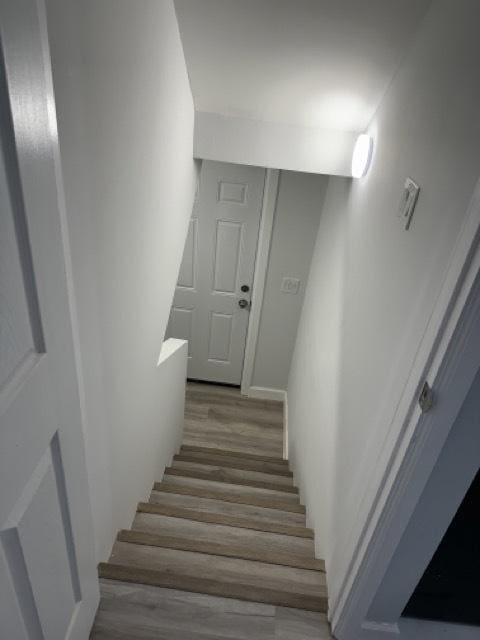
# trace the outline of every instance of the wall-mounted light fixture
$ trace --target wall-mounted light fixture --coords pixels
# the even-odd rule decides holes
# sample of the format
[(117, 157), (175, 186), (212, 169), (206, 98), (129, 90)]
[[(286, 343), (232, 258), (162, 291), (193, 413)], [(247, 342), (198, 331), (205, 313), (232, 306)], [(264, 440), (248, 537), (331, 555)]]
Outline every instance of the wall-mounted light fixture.
[(373, 150), (373, 138), (366, 134), (362, 134), (357, 137), (352, 156), (351, 172), (353, 178), (359, 178), (365, 176), (370, 166)]

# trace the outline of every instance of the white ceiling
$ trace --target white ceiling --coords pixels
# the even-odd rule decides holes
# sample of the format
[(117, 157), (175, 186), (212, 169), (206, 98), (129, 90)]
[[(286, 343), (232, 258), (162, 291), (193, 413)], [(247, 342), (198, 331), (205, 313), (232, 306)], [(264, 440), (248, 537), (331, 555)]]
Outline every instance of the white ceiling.
[(175, 0), (196, 110), (228, 115), (347, 131), (361, 131), (367, 126), (430, 4), (430, 0)]

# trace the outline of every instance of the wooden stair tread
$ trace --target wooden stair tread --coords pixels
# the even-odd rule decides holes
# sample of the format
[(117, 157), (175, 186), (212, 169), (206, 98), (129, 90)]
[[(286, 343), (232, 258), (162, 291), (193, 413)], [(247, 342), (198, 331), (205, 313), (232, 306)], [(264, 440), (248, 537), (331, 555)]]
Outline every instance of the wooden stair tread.
[(290, 487), (294, 486), (293, 477), (284, 473), (265, 473), (258, 469), (246, 469), (231, 467), (229, 461), (222, 463), (212, 461), (206, 462), (200, 459), (194, 461), (188, 460), (179, 460), (175, 455), (171, 467), (179, 469), (186, 469), (210, 473), (214, 472), (223, 474), (224, 478), (255, 480), (278, 485)]
[(314, 570), (290, 567), (254, 561), (167, 548), (140, 544), (115, 541), (110, 558), (111, 562), (140, 568), (153, 569), (186, 575), (217, 579), (227, 583), (240, 583), (308, 595), (324, 595), (326, 591), (325, 573)]
[(116, 538), (121, 542), (166, 548), (203, 554), (255, 561), (264, 563), (324, 572), (324, 562), (315, 559), (312, 555), (308, 556), (304, 554), (293, 553), (286, 550), (282, 553), (276, 549), (271, 550), (265, 549), (259, 550), (246, 545), (228, 543), (168, 535), (164, 535), (136, 529), (134, 530), (121, 530)]
[(174, 506), (151, 503), (139, 503), (137, 510), (142, 513), (150, 513), (191, 520), (228, 526), (268, 532), (291, 536), (313, 539), (313, 531), (305, 527), (266, 521), (252, 517), (238, 516), (197, 510)]
[(298, 513), (305, 514), (305, 507), (299, 503), (287, 500), (283, 497), (274, 497), (270, 495), (247, 493), (234, 493), (214, 487), (183, 483), (175, 483), (162, 481), (162, 483), (155, 483), (154, 488), (155, 491), (183, 494), (214, 499), (243, 504), (247, 504)]
[(216, 523), (207, 523), (197, 520), (182, 519), (162, 514), (137, 511), (131, 529), (145, 531), (158, 534), (192, 539), (196, 541), (219, 542), (224, 545), (247, 546), (251, 549), (255, 549), (259, 553), (265, 551), (276, 551), (280, 554), (287, 552), (309, 557), (314, 557), (315, 551), (313, 541), (308, 538), (296, 536), (287, 536), (282, 533), (255, 530)]
[(316, 561), (314, 557), (315, 551), (312, 539), (298, 536), (290, 536), (275, 532), (261, 531), (215, 523), (207, 523), (196, 520), (182, 519), (161, 514), (137, 512), (134, 519), (131, 529), (162, 536), (179, 538), (192, 541), (196, 544), (201, 543), (217, 544), (227, 550), (234, 548), (240, 553), (253, 553), (258, 557), (265, 555), (278, 559), (278, 564), (284, 564), (288, 567), (290, 556), (294, 556), (308, 562), (308, 568), (314, 568), (323, 569), (323, 562)]
[(293, 477), (293, 473), (283, 461), (279, 462), (271, 462), (212, 453), (205, 453), (197, 451), (182, 452), (174, 456), (174, 461), (185, 462), (194, 462), (207, 465), (227, 467), (233, 469), (237, 469), (261, 472), (265, 474), (279, 475), (291, 478)]
[(189, 495), (160, 492), (153, 490), (150, 495), (149, 502), (156, 504), (160, 504), (169, 507), (181, 507), (189, 509), (228, 516), (251, 518), (262, 521), (291, 525), (297, 527), (306, 527), (306, 519), (305, 514), (295, 513), (251, 505), (245, 504), (235, 503)]
[(190, 407), (199, 407), (206, 406), (210, 409), (214, 408), (216, 410), (225, 409), (229, 409), (238, 415), (240, 409), (241, 415), (247, 412), (252, 412), (256, 418), (259, 414), (265, 414), (281, 421), (283, 417), (283, 402), (278, 400), (252, 398), (236, 394), (231, 394), (219, 393), (215, 391), (211, 392), (204, 389), (201, 390), (191, 389), (187, 387), (186, 394)]
[(248, 453), (240, 451), (228, 450), (220, 448), (208, 447), (193, 445), (187, 445), (183, 444), (180, 449), (180, 453), (189, 452), (200, 452), (206, 454), (219, 454), (223, 456), (230, 456), (236, 458), (241, 458), (251, 460), (270, 462), (285, 465), (288, 469), (288, 461), (278, 456), (268, 456)]
[(110, 579), (156, 586), (236, 599), (302, 609), (312, 611), (327, 612), (327, 595), (313, 596), (291, 593), (247, 585), (223, 582), (215, 579), (178, 574), (173, 574), (167, 571), (139, 568), (113, 563), (99, 563), (99, 578)]
[(283, 450), (281, 429), (275, 437), (257, 428), (256, 433), (245, 434), (240, 431), (244, 423), (238, 423), (232, 433), (226, 431), (221, 421), (213, 422), (209, 420), (204, 422), (186, 418), (184, 426), (184, 444), (199, 447), (212, 448), (212, 442), (216, 448), (251, 455), (264, 455), (281, 459)]
[(161, 483), (170, 485), (192, 487), (218, 491), (227, 494), (238, 496), (245, 496), (270, 498), (283, 501), (292, 504), (300, 504), (299, 494), (284, 491), (280, 488), (271, 489), (263, 487), (254, 487), (225, 482), (220, 482), (216, 480), (195, 477), (183, 476), (175, 474), (164, 474)]
[[(174, 475), (205, 480), (209, 480), (223, 483), (271, 490), (298, 494), (298, 489), (293, 484), (291, 479), (280, 476), (278, 481), (260, 479), (254, 477), (255, 472), (248, 472), (220, 467), (211, 467), (200, 465), (188, 467), (188, 462), (177, 466), (166, 467), (165, 472), (166, 475)], [(245, 474), (250, 473), (250, 478)], [(286, 483), (285, 480), (290, 483)]]

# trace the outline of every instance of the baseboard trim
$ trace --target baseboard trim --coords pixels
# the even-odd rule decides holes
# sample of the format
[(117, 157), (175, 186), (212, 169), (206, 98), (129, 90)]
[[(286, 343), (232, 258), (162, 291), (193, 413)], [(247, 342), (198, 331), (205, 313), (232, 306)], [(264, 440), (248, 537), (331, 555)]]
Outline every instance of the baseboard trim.
[(243, 393), (249, 397), (268, 400), (273, 400), (278, 401), (285, 402), (286, 395), (285, 391), (280, 389), (263, 387), (257, 386), (249, 386)]
[(289, 452), (288, 419), (288, 395), (286, 390), (284, 393), (284, 405), (283, 422), (284, 426), (283, 433), (283, 458), (288, 461), (289, 456)]

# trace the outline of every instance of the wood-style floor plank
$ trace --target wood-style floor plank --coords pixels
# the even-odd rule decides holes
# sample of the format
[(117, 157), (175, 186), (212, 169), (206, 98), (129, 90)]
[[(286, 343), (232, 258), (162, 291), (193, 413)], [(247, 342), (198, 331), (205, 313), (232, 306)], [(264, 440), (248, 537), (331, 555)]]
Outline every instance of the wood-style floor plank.
[(231, 469), (235, 469), (260, 472), (266, 474), (279, 475), (292, 478), (293, 474), (286, 464), (275, 462), (276, 463), (253, 459), (230, 456), (212, 453), (208, 453), (195, 451), (184, 451), (174, 456), (174, 462), (188, 462), (214, 466), (227, 467)]
[(238, 451), (217, 448), (213, 442), (210, 446), (206, 447), (184, 444), (180, 447), (180, 452), (191, 453), (189, 452), (201, 453), (209, 456), (210, 454), (243, 459), (248, 460), (268, 462), (281, 465), (288, 467), (288, 461), (280, 457), (257, 454), (253, 453), (251, 454)]
[(313, 531), (304, 526), (285, 524), (279, 522), (267, 521), (255, 517), (239, 516), (207, 511), (202, 511), (188, 508), (152, 503), (139, 503), (138, 507), (138, 511), (142, 513), (151, 513), (196, 521), (248, 529), (259, 531), (263, 531), (285, 535), (313, 539)]
[(200, 498), (196, 496), (192, 496), (159, 492), (153, 490), (150, 495), (149, 502), (163, 505), (169, 507), (180, 507), (197, 511), (206, 512), (228, 516), (251, 518), (262, 521), (277, 523), (301, 527), (306, 527), (306, 519), (304, 514), (299, 514), (295, 513), (236, 503), (232, 503), (206, 498)]
[(325, 595), (311, 595), (290, 593), (278, 590), (262, 587), (254, 587), (237, 583), (226, 584), (221, 580), (173, 573), (159, 570), (129, 566), (113, 563), (100, 563), (99, 568), (100, 577), (110, 579), (183, 590), (206, 594), (255, 602), (259, 602), (287, 607), (295, 607), (309, 611), (326, 612), (327, 608), (327, 599)]
[(312, 538), (313, 534), (312, 530), (305, 527), (298, 527), (276, 523), (269, 523), (253, 518), (246, 518), (231, 516), (215, 513), (206, 513), (202, 511), (195, 511), (192, 509), (183, 509), (180, 507), (167, 507), (149, 502), (139, 502), (137, 509), (140, 513), (156, 513), (160, 515), (168, 515), (174, 518), (184, 518), (187, 520), (197, 520), (200, 522), (210, 522), (216, 524), (223, 524), (230, 527), (238, 527), (246, 529), (253, 529), (259, 531), (267, 531), (284, 535), (295, 536), (305, 538)]
[(225, 478), (230, 478), (257, 480), (272, 483), (280, 484), (286, 486), (293, 486), (293, 479), (292, 475), (285, 473), (266, 473), (258, 469), (245, 469), (232, 467), (228, 461), (221, 463), (211, 461), (207, 462), (200, 460), (189, 461), (178, 459), (180, 457), (175, 455), (171, 466), (175, 468), (182, 469), (199, 470), (205, 472), (211, 472), (216, 471), (224, 475)]
[(196, 520), (183, 519), (154, 513), (136, 512), (131, 529), (144, 531), (174, 537), (187, 538), (197, 541), (218, 542), (223, 545), (246, 546), (250, 549), (255, 549), (258, 554), (264, 551), (274, 551), (284, 556), (287, 552), (305, 557), (314, 557), (314, 545), (312, 539), (296, 536), (289, 536), (275, 532), (262, 531), (216, 523), (207, 523)]
[(218, 448), (233, 451), (282, 458), (283, 448), (283, 404), (275, 401), (263, 401), (242, 396), (239, 389), (230, 389), (226, 391), (217, 387), (208, 390), (205, 385), (190, 383), (187, 388), (184, 436), (183, 444)]
[(127, 543), (116, 541), (113, 546), (110, 561), (118, 564), (162, 570), (168, 570), (185, 575), (197, 575), (221, 580), (227, 583), (240, 582), (254, 586), (259, 586), (310, 595), (324, 595), (326, 591), (326, 584), (325, 573), (320, 571), (276, 565), (261, 562), (220, 556), (215, 556), (181, 550)]
[(153, 586), (102, 579), (100, 585), (102, 598), (90, 640), (330, 640), (329, 626), (325, 614), (214, 596)]
[(244, 486), (298, 494), (298, 488), (293, 486), (292, 479), (281, 476), (276, 481), (274, 477), (270, 480), (260, 479), (259, 473), (255, 478), (255, 472), (248, 472), (218, 467), (210, 467), (202, 465), (192, 466), (196, 463), (178, 463), (180, 464), (165, 468), (165, 474), (212, 481), (234, 485), (239, 485)]
[(240, 429), (227, 433), (222, 425), (209, 424), (200, 430), (199, 424), (186, 419), (184, 429), (183, 442), (189, 445), (206, 446), (210, 447), (213, 441), (221, 449), (228, 449), (242, 453), (263, 453), (270, 456), (276, 456), (281, 457), (283, 450), (283, 445), (280, 437), (278, 438), (269, 437), (265, 434), (261, 436), (257, 434), (242, 434)]
[[(102, 579), (100, 585), (102, 598), (91, 638), (93, 640), (274, 640), (276, 608), (272, 605), (255, 603), (147, 585)], [(304, 613), (322, 620), (323, 614), (310, 614)]]
[(226, 483), (215, 480), (193, 477), (187, 477), (179, 475), (164, 474), (163, 478), (161, 482), (165, 484), (178, 486), (193, 487), (219, 491), (227, 494), (257, 497), (259, 496), (267, 498), (270, 497), (276, 500), (279, 499), (286, 502), (294, 504), (299, 504), (299, 495), (276, 487), (275, 489), (259, 487), (253, 487), (245, 485), (240, 485), (232, 483)]
[(201, 486), (197, 486), (193, 484), (167, 483), (164, 481), (161, 483), (155, 483), (154, 488), (155, 491), (181, 494), (202, 497), (234, 503), (245, 504), (304, 514), (306, 510), (304, 506), (295, 502), (286, 500), (285, 498), (276, 498), (270, 495), (266, 495), (249, 493), (235, 493), (231, 491), (224, 491), (220, 489)]
[(316, 560), (313, 556), (302, 555), (289, 551), (280, 552), (274, 549), (257, 549), (252, 546), (218, 542), (212, 542), (200, 539), (183, 538), (178, 536), (169, 536), (138, 530), (121, 530), (117, 536), (117, 540), (121, 542), (166, 548), (171, 549), (239, 559), (256, 561), (264, 563), (318, 571), (324, 571), (325, 566), (323, 561)]
[(243, 409), (250, 408), (255, 411), (270, 411), (283, 416), (283, 401), (252, 398), (242, 395), (239, 388), (233, 388), (221, 387), (217, 385), (207, 385), (200, 383), (188, 381), (186, 390), (187, 404), (196, 403), (212, 405), (216, 407), (224, 405), (230, 405), (239, 406)]

